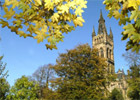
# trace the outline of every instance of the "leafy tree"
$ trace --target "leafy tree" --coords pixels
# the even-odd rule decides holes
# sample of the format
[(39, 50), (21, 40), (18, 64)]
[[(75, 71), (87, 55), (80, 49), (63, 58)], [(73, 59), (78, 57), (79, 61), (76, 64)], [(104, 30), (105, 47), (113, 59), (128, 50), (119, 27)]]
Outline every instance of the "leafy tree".
[(2, 60), (3, 58), (3, 56), (0, 56), (0, 78), (7, 78), (8, 74), (8, 71), (5, 72), (6, 64), (3, 64)]
[(129, 71), (128, 72), (128, 82), (129, 86), (128, 91), (128, 97), (129, 97), (133, 100), (140, 100), (140, 66), (131, 66)]
[(126, 25), (123, 27), (124, 31), (122, 33), (123, 36), (122, 39), (123, 40), (129, 39), (129, 41), (128, 41), (126, 46), (126, 50), (132, 49), (132, 51), (134, 51), (139, 52), (140, 48), (140, 8), (139, 10), (140, 4), (140, 0), (104, 0), (104, 2), (102, 2), (106, 5), (106, 9), (110, 11), (109, 12), (108, 16), (109, 18), (113, 17), (118, 20), (119, 18), (119, 25)]
[(6, 80), (5, 78), (0, 78), (0, 100), (5, 100), (7, 95), (8, 94), (10, 85), (9, 84)]
[(127, 52), (123, 55), (130, 66), (130, 69), (128, 71), (128, 77), (127, 81), (129, 86), (128, 87), (128, 96), (133, 100), (139, 100), (140, 98), (140, 53), (132, 52), (128, 51), (130, 52)]
[(33, 73), (33, 77), (35, 80), (36, 81), (39, 83), (40, 89), (39, 88), (40, 93), (40, 97), (43, 97), (43, 89), (46, 88), (47, 89), (49, 84), (49, 80), (53, 79), (54, 75), (54, 72), (51, 68), (50, 70), (50, 66), (53, 66), (50, 64), (46, 65), (40, 67)]
[[(79, 26), (83, 26), (84, 19), (82, 18), (83, 8), (87, 8), (86, 3), (88, 2), (85, 0), (5, 0), (5, 2), (2, 6), (4, 10), (5, 14), (4, 15), (0, 17), (0, 25), (1, 23), (3, 28), (7, 26), (12, 32), (14, 32), (21, 37), (23, 36), (24, 38), (29, 37), (31, 37), (38, 40), (36, 41), (39, 43), (46, 39), (48, 42), (46, 45), (47, 49), (50, 49), (57, 48), (56, 45), (59, 41), (63, 41), (64, 36), (61, 34), (66, 32), (66, 33), (70, 32), (75, 29), (75, 27)], [(23, 28), (24, 26), (24, 30)]]
[(6, 79), (8, 75), (7, 76), (8, 71), (5, 72), (6, 64), (3, 64), (2, 60), (3, 56), (1, 56), (0, 59), (0, 100), (4, 100), (6, 97), (9, 90), (9, 86), (10, 87), (7, 81), (6, 80)]
[(118, 89), (114, 88), (111, 93), (108, 99), (111, 100), (124, 100), (123, 96), (122, 95), (122, 94)]
[(67, 50), (67, 52), (65, 53), (60, 54), (57, 60), (56, 61), (56, 65), (52, 66), (52, 70), (53, 68), (58, 76), (59, 77), (52, 81), (53, 91), (54, 89), (56, 93), (54, 93), (54, 95), (57, 94), (55, 97), (55, 98), (63, 100), (71, 99), (74, 100), (83, 100), (88, 99), (99, 100), (104, 98), (104, 94), (106, 91), (106, 85), (107, 79), (109, 76), (108, 74), (107, 76), (107, 71), (105, 71), (107, 67), (107, 66), (104, 59), (97, 56), (97, 50), (90, 48), (91, 47), (87, 44), (83, 44), (85, 45), (80, 45), (75, 48), (71, 50)]
[(28, 77), (24, 76), (20, 77), (22, 78), (17, 79), (14, 85), (10, 90), (10, 92), (7, 97), (7, 100), (24, 100), (22, 99), (27, 100), (37, 100), (38, 98), (38, 94), (37, 96), (38, 92), (38, 89), (39, 87), (37, 83), (33, 81), (29, 81)]

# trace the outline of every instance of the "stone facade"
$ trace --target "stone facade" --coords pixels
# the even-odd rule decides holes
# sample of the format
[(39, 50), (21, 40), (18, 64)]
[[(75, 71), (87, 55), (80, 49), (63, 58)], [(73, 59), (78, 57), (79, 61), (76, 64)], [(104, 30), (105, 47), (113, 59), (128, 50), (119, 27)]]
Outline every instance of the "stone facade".
[[(115, 74), (115, 70), (114, 57), (114, 47), (113, 34), (111, 28), (110, 29), (110, 33), (108, 34), (106, 29), (105, 22), (104, 17), (103, 19), (102, 10), (100, 13), (100, 17), (98, 21), (99, 23), (98, 31), (97, 35), (93, 26), (92, 39), (92, 44), (93, 48), (97, 48), (98, 50), (98, 55), (106, 59), (107, 61), (108, 66), (107, 70), (109, 74)], [(117, 76), (117, 78), (115, 82), (111, 82), (111, 83), (108, 87), (108, 89), (110, 92), (115, 88), (119, 89), (122, 93), (125, 100), (130, 100), (128, 99), (126, 94), (127, 90), (126, 76), (124, 72), (124, 71), (119, 69), (116, 74)]]
[(95, 30), (93, 27), (92, 38), (92, 44), (93, 48), (97, 48), (99, 52), (98, 54), (100, 54), (98, 55), (107, 59), (108, 69), (107, 68), (108, 73), (112, 73), (112, 75), (115, 71), (114, 68), (115, 70), (114, 65), (114, 49), (113, 34), (111, 28), (110, 29), (110, 34), (108, 35), (105, 24), (105, 21), (102, 15), (102, 11), (100, 14), (100, 18), (98, 22), (99, 22), (98, 34), (96, 36)]

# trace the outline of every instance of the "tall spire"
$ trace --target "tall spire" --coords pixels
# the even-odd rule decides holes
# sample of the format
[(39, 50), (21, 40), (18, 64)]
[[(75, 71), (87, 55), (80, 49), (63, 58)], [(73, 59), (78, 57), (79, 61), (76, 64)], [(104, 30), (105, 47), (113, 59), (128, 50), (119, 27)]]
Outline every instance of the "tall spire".
[(100, 17), (99, 21), (104, 21), (105, 23), (105, 21), (102, 14), (102, 10), (100, 10)]
[(113, 34), (110, 26), (110, 32), (109, 36), (113, 39)]
[(98, 33), (99, 34), (106, 34), (107, 36), (106, 26), (105, 25), (105, 21), (102, 14), (102, 10), (100, 10), (100, 17), (98, 21), (99, 22)]
[(93, 25), (92, 37), (96, 36), (95, 30)]

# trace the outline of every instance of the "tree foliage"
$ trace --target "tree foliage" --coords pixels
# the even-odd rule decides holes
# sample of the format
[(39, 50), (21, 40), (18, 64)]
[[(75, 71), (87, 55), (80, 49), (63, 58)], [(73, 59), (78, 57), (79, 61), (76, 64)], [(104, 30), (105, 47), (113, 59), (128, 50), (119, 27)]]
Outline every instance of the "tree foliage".
[(54, 77), (54, 72), (50, 67), (53, 65), (49, 64), (47, 65), (45, 65), (40, 67), (34, 72), (32, 76), (33, 76), (33, 79), (39, 83), (39, 88), (40, 86), (39, 91), (39, 96), (40, 98), (44, 97), (43, 94), (43, 89), (46, 88), (46, 89), (49, 88), (49, 81), (53, 79)]
[(123, 36), (122, 39), (123, 40), (129, 39), (129, 41), (128, 41), (126, 46), (126, 50), (132, 49), (132, 51), (134, 51), (139, 52), (140, 48), (140, 8), (139, 10), (140, 4), (140, 0), (104, 0), (104, 2), (102, 2), (106, 5), (106, 9), (110, 11), (109, 12), (108, 16), (109, 18), (113, 17), (118, 20), (119, 18), (119, 25), (126, 25), (123, 27), (124, 31), (122, 33)]
[(7, 81), (6, 80), (6, 79), (8, 75), (7, 76), (8, 71), (5, 72), (6, 64), (3, 64), (2, 60), (3, 56), (1, 56), (0, 59), (0, 100), (4, 100), (6, 97), (9, 90), (9, 86), (10, 87)]
[(66, 33), (70, 32), (75, 29), (75, 27), (79, 26), (83, 26), (84, 19), (82, 18), (83, 8), (87, 8), (86, 3), (88, 2), (85, 0), (5, 0), (4, 4), (2, 6), (4, 10), (5, 14), (4, 15), (0, 17), (0, 25), (1, 23), (3, 28), (7, 26), (12, 32), (14, 32), (21, 37), (27, 38), (25, 37), (31, 37), (38, 40), (36, 41), (39, 43), (44, 41), (42, 40), (47, 40), (48, 43), (46, 45), (47, 49), (50, 49), (57, 48), (56, 45), (59, 41), (63, 41), (64, 36), (61, 34), (66, 32)]
[(57, 95), (56, 94), (57, 99), (65, 99), (63, 100), (72, 99), (81, 100), (90, 99), (99, 100), (104, 98), (104, 94), (106, 91), (106, 87), (105, 87), (107, 80), (108, 77), (106, 69), (107, 66), (104, 59), (97, 56), (97, 50), (90, 48), (91, 47), (87, 44), (83, 45), (80, 45), (75, 48), (71, 50), (67, 50), (67, 52), (65, 53), (60, 54), (56, 62), (56, 65), (51, 67), (55, 70), (55, 71), (58, 76), (59, 77), (55, 79), (57, 80), (52, 81), (52, 85), (54, 90), (56, 91)]
[(7, 78), (8, 75), (8, 71), (5, 72), (6, 64), (3, 64), (2, 60), (3, 56), (0, 56), (0, 78)]
[(140, 65), (138, 66), (131, 66), (129, 71), (128, 72), (128, 82), (129, 86), (128, 91), (128, 96), (133, 100), (139, 100), (140, 98)]
[(15, 86), (11, 86), (13, 87), (11, 88), (9, 93), (7, 97), (7, 100), (37, 100), (38, 98), (38, 94), (37, 96), (38, 92), (38, 88), (39, 88), (38, 84), (33, 81), (29, 81), (28, 77), (24, 76), (20, 77), (22, 78), (17, 79), (14, 85)]
[(130, 69), (128, 71), (128, 75), (127, 79), (128, 85), (128, 97), (129, 97), (133, 100), (139, 100), (140, 98), (140, 53), (133, 52), (129, 51), (130, 52), (127, 52), (124, 54), (123, 55), (128, 63), (130, 67)]
[(9, 91), (10, 86), (8, 82), (7, 82), (5, 78), (0, 78), (0, 100), (5, 100)]
[(108, 99), (109, 100), (124, 100), (123, 96), (122, 95), (121, 91), (117, 90), (119, 89), (114, 88), (111, 93)]

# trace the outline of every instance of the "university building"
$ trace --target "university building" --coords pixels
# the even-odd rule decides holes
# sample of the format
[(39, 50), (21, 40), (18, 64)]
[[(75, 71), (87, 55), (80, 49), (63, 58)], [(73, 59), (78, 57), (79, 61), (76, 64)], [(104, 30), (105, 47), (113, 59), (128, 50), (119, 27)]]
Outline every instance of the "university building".
[(102, 11), (100, 13), (100, 17), (98, 21), (99, 24), (98, 29), (97, 35), (93, 26), (92, 37), (92, 46), (93, 48), (97, 48), (98, 50), (98, 55), (101, 57), (105, 58), (107, 61), (108, 69), (107, 67), (107, 72), (110, 74), (115, 74), (117, 75), (117, 78), (115, 82), (110, 82), (112, 83), (108, 86), (108, 90), (111, 92), (114, 88), (116, 88), (121, 91), (125, 100), (130, 100), (127, 97), (127, 89), (126, 76), (122, 68), (122, 70), (119, 69), (116, 74), (115, 72), (114, 56), (114, 48), (113, 33), (110, 27), (110, 31), (108, 35), (105, 23), (105, 19), (103, 18)]

